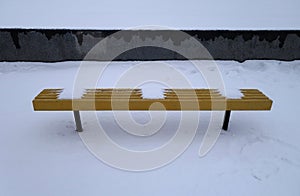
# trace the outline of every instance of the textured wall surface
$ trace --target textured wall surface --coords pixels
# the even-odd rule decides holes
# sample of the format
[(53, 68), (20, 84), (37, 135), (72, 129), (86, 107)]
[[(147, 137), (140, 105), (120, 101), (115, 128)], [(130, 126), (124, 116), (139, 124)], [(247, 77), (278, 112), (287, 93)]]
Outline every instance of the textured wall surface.
[[(190, 30), (181, 32), (185, 36), (181, 36), (173, 30), (128, 30), (124, 31), (112, 30), (57, 30), (53, 29), (49, 30), (45, 29), (0, 29), (0, 61), (37, 61), (50, 62), (70, 60), (81, 60), (85, 58), (89, 60), (179, 60), (187, 58), (192, 59), (202, 59), (203, 57), (199, 52), (198, 46), (191, 41), (196, 39), (206, 48), (214, 59), (221, 60), (233, 60), (242, 61), (250, 59), (264, 59), (287, 60), (293, 60), (300, 59), (300, 31), (285, 30), (279, 31), (234, 31), (218, 30), (214, 31), (210, 30)], [(102, 43), (103, 50), (97, 51), (97, 55), (90, 55), (86, 57), (87, 54), (98, 42), (106, 40), (106, 45)], [(132, 49), (115, 57), (115, 49), (126, 49), (126, 45), (131, 45)], [(141, 43), (150, 47), (135, 48)], [(176, 48), (177, 52), (170, 50), (170, 48)], [(179, 52), (177, 51), (183, 51), (188, 57)], [(153, 46), (166, 46), (162, 48)]]

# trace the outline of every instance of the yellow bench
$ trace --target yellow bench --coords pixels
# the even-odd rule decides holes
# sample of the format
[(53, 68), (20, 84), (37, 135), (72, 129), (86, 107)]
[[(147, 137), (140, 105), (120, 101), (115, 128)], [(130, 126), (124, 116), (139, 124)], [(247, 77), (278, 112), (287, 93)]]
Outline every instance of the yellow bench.
[[(218, 90), (214, 89), (163, 89), (164, 98), (158, 99), (143, 99), (141, 89), (86, 89), (80, 99), (59, 99), (60, 94), (62, 93), (63, 89), (44, 89), (33, 99), (33, 106), (35, 111), (73, 111), (76, 125), (76, 131), (82, 131), (82, 128), (79, 111), (104, 110), (148, 110), (151, 105), (158, 102), (162, 104), (164, 108), (156, 108), (153, 110), (169, 110), (178, 111), (187, 110), (191, 111), (196, 110), (226, 110), (222, 129), (227, 130), (231, 111), (234, 110), (271, 110), (272, 104), (272, 100), (270, 99), (260, 91), (256, 89), (241, 89), (242, 97), (237, 99), (232, 99), (222, 96)], [(195, 102), (198, 102), (198, 107), (195, 108)], [(181, 107), (183, 103), (185, 107)]]

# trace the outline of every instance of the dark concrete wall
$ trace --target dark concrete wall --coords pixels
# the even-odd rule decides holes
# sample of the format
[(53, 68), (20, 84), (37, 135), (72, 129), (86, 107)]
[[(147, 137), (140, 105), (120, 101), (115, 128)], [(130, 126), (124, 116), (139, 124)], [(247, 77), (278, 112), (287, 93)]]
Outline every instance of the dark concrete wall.
[[(119, 30), (64, 30), (46, 29), (42, 30), (38, 29), (0, 29), (0, 61), (35, 61), (50, 62), (70, 60), (82, 60), (90, 50), (93, 47), (100, 41), (109, 36), (113, 39), (118, 40), (113, 47), (121, 47), (129, 42), (134, 36), (141, 40), (151, 40), (154, 42), (165, 42), (165, 44), (172, 45), (177, 47), (186, 48), (187, 52), (191, 51), (190, 59), (202, 59), (197, 53), (193, 53), (193, 46), (186, 46), (184, 40), (171, 38), (175, 31), (169, 30), (128, 30), (121, 34), (115, 35)], [(210, 30), (188, 30), (183, 32), (197, 39), (210, 53), (214, 59), (221, 60), (233, 60), (242, 61), (252, 59), (295, 60), (300, 58), (300, 31), (285, 30), (275, 31), (236, 31), (218, 30), (214, 31)], [(180, 60), (185, 58), (176, 52), (161, 48), (151, 47), (144, 47), (131, 50), (118, 56), (113, 60)], [(107, 60), (104, 54), (101, 60)], [(86, 59), (89, 60), (100, 60), (98, 59)]]

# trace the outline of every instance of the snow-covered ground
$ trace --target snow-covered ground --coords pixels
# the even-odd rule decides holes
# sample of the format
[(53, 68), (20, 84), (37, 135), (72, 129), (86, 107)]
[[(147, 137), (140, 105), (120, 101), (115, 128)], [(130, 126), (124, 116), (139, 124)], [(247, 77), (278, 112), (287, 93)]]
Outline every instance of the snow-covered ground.
[[(271, 61), (248, 61), (241, 63), (230, 61), (217, 61), (223, 77), (226, 87), (241, 88), (257, 88), (261, 90), (274, 101), (272, 111), (242, 112), (233, 112), (228, 132), (222, 132), (215, 146), (204, 158), (198, 156), (199, 146), (208, 124), (210, 112), (201, 112), (200, 121), (196, 136), (192, 144), (178, 159), (162, 168), (146, 172), (131, 172), (115, 169), (99, 161), (85, 147), (74, 127), (72, 112), (34, 112), (31, 101), (42, 88), (71, 87), (73, 83), (80, 62), (42, 63), (0, 63), (1, 116), (0, 147), (0, 195), (154, 195), (283, 195), (296, 196), (300, 195), (300, 145), (299, 118), (300, 108), (299, 104), (300, 86), (300, 61), (289, 62)], [(116, 123), (111, 112), (99, 112), (98, 116), (102, 124), (108, 131), (109, 136), (116, 142), (125, 147), (137, 150), (146, 149), (161, 145), (173, 136), (180, 117), (180, 112), (168, 112), (166, 123), (158, 133), (149, 138), (141, 138), (135, 137), (121, 130)], [(113, 86), (113, 82), (118, 78), (120, 74), (138, 62), (113, 62), (106, 71), (103, 77), (101, 85), (105, 87)], [(201, 75), (189, 62), (181, 61), (168, 61), (167, 63), (182, 71), (196, 85), (197, 81), (201, 79)], [(146, 112), (134, 112), (133, 116), (136, 121), (144, 123), (150, 119)]]
[(157, 0), (146, 1), (140, 0), (113, 0), (109, 1), (89, 0), (54, 0), (50, 1), (42, 0), (7, 0), (0, 2), (0, 27), (48, 28), (52, 28), (117, 29), (124, 29), (140, 26), (150, 25), (161, 26), (179, 29), (248, 29), (300, 29), (300, 14), (299, 10), (300, 4), (300, 0), (285, 0), (284, 2), (279, 0), (254, 0), (250, 1), (232, 0), (187, 0), (183, 1), (163, 0), (165, 1)]

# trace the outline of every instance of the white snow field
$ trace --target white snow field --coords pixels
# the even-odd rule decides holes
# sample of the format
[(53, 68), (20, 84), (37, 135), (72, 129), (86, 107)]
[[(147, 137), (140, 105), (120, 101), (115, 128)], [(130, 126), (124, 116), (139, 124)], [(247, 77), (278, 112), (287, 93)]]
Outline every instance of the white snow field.
[[(100, 161), (92, 155), (84, 145), (75, 129), (72, 112), (34, 112), (31, 101), (43, 88), (71, 88), (80, 62), (40, 63), (13, 63), (4, 62), (0, 63), (0, 74), (1, 104), (0, 116), (1, 120), (0, 143), (0, 195), (6, 196), (17, 195), (147, 195), (271, 195), (279, 195), (300, 196), (300, 142), (299, 119), (300, 107), (299, 103), (300, 89), (300, 61), (287, 62), (275, 61), (248, 61), (241, 63), (230, 61), (217, 61), (227, 88), (258, 88), (274, 101), (272, 111), (257, 111), (233, 112), (231, 118), (228, 132), (222, 131), (217, 143), (207, 155), (201, 158), (198, 155), (199, 146), (206, 130), (209, 120), (210, 112), (201, 112), (199, 125), (196, 136), (189, 148), (178, 158), (173, 162), (161, 168), (145, 172), (130, 172), (113, 168)], [(117, 143), (130, 149), (143, 150), (162, 145), (173, 136), (180, 118), (180, 112), (168, 112), (166, 123), (158, 133), (148, 138), (133, 136), (122, 130), (114, 120), (112, 112), (98, 112), (100, 121), (110, 137)], [(109, 66), (101, 80), (101, 87), (113, 86), (120, 74), (139, 62), (114, 62)], [(165, 61), (186, 75), (196, 87), (202, 76), (189, 62), (183, 61)], [(140, 123), (145, 123), (149, 121), (147, 112), (133, 112), (133, 118)]]
[(300, 29), (300, 14), (299, 10), (300, 4), (300, 0), (253, 0), (249, 1), (235, 0), (186, 0), (182, 1), (176, 0), (153, 0), (149, 1), (137, 0), (113, 0), (109, 1), (89, 0), (53, 0), (49, 1), (45, 0), (8, 0), (0, 2), (0, 26), (8, 28), (62, 28), (104, 29), (126, 29), (134, 27), (145, 28), (145, 25), (149, 25), (169, 27), (173, 29), (213, 29), (211, 30), (220, 29), (264, 29), (268, 30), (275, 29)]

